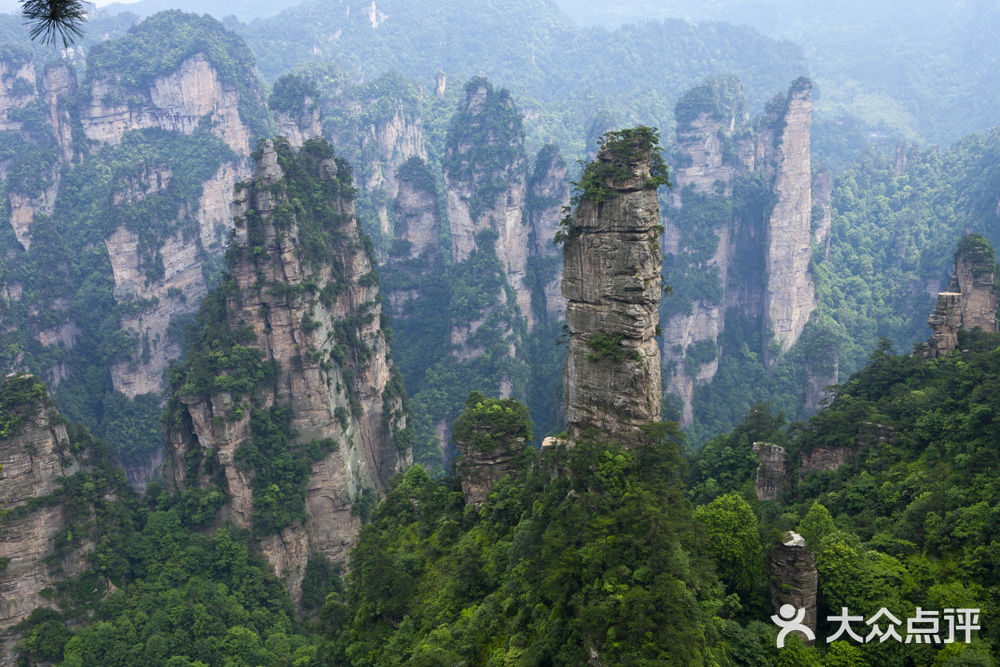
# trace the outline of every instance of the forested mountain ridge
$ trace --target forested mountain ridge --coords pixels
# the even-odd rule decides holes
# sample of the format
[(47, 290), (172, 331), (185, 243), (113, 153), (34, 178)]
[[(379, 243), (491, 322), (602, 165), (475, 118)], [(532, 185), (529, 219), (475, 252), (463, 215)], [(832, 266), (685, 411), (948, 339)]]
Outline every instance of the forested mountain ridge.
[[(968, 643), (963, 638), (935, 653), (934, 647), (890, 642), (861, 646), (831, 645), (822, 664), (831, 664), (833, 653), (856, 664), (994, 664), (998, 627), (988, 610), (997, 603), (995, 522), (997, 513), (995, 424), (997, 363), (1000, 352), (995, 305), (986, 322), (992, 331), (957, 324), (951, 352), (896, 354), (886, 339), (871, 355), (868, 364), (838, 388), (832, 403), (806, 422), (790, 426), (760, 405), (731, 434), (711, 440), (696, 458), (687, 477), (695, 503), (747, 505), (761, 521), (761, 534), (794, 528), (817, 555), (819, 637), (837, 629), (822, 620), (844, 607), (866, 618), (883, 606), (904, 617), (917, 607), (931, 610), (964, 607), (981, 609), (981, 627)], [(993, 248), (981, 237), (969, 236), (954, 255), (958, 267), (971, 261), (989, 281), (995, 303)], [(977, 287), (965, 282), (957, 296), (978, 302)], [(799, 664), (816, 664), (816, 653)], [(757, 579), (759, 596), (764, 580)]]

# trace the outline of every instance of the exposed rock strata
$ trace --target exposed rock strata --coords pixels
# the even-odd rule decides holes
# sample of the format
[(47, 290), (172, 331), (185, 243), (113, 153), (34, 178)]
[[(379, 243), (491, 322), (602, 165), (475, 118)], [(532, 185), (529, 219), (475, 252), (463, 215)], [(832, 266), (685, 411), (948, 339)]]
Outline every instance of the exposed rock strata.
[(11, 376), (0, 387), (6, 418), (17, 413), (23, 421), (8, 437), (0, 438), (0, 573), (0, 666), (15, 665), (13, 649), (18, 637), (11, 628), (24, 619), (37, 607), (51, 607), (53, 603), (41, 593), (66, 577), (78, 573), (88, 564), (85, 558), (89, 543), (77, 546), (54, 559), (54, 540), (67, 529), (66, 508), (63, 503), (41, 504), (29, 510), (31, 503), (55, 494), (61, 488), (60, 477), (75, 474), (80, 468), (79, 461), (69, 453), (69, 440), (64, 423), (50, 406), (46, 393), (31, 392), (31, 398), (20, 405), (10, 405), (12, 390), (25, 396), (39, 380), (30, 376)]
[[(629, 136), (607, 142), (597, 154), (597, 165), (611, 166), (610, 175), (599, 182), (610, 194), (603, 202), (583, 197), (573, 214), (571, 231), (564, 245), (562, 294), (567, 299), (566, 318), (570, 334), (564, 373), (566, 420), (571, 437), (576, 438), (591, 427), (604, 437), (631, 446), (642, 443), (640, 427), (659, 421), (661, 396), (659, 352), (655, 337), (661, 289), (661, 260), (658, 241), (659, 210), (655, 185), (649, 185), (654, 151), (648, 142)], [(620, 169), (628, 175), (622, 179), (613, 174)]]
[(479, 245), (482, 232), (496, 233), (494, 250), (503, 267), (506, 279), (513, 290), (519, 312), (532, 324), (531, 291), (527, 278), (527, 259), (531, 241), (531, 229), (524, 215), (527, 193), (527, 159), (524, 153), (524, 139), (520, 117), (507, 90), (496, 91), (483, 79), (474, 79), (467, 84), (464, 106), (453, 121), (445, 163), (447, 214), (452, 234), (452, 258), (455, 263), (464, 262)]
[[(774, 355), (766, 344), (761, 357), (770, 366), (797, 341), (817, 304), (809, 264), (812, 242), (827, 242), (829, 225), (828, 179), (818, 178), (814, 184), (810, 172), (809, 143), (812, 86), (803, 78), (793, 83), (786, 97), (773, 100), (766, 113), (750, 124), (741, 85), (733, 78), (710, 79), (684, 97), (677, 105), (677, 144), (682, 157), (672, 172), (674, 184), (664, 214), (663, 253), (669, 258), (667, 280), (681, 286), (698, 274), (701, 292), (670, 297), (687, 299), (682, 309), (669, 311), (662, 323), (662, 357), (667, 391), (679, 399), (682, 425), (692, 423), (695, 385), (712, 381), (719, 367), (720, 344), (727, 317), (730, 312), (751, 321), (765, 339), (773, 335), (779, 355)], [(692, 350), (716, 349), (715, 357), (688, 364)], [(813, 221), (812, 191), (817, 191), (819, 208)], [(714, 237), (714, 247), (708, 247), (704, 234), (708, 230)], [(716, 294), (705, 290), (704, 285), (719, 285)]]
[[(240, 447), (252, 441), (250, 410), (239, 407), (247, 400), (258, 409), (290, 404), (295, 444), (332, 439), (333, 450), (312, 462), (306, 486), (305, 523), (295, 522), (258, 537), (259, 548), (277, 575), (285, 580), (297, 600), (307, 558), (313, 552), (343, 564), (360, 526), (357, 505), (366, 494), (381, 492), (389, 478), (410, 462), (410, 452), (396, 447), (392, 435), (405, 425), (400, 396), (391, 390), (392, 368), (385, 336), (380, 327), (380, 305), (370, 257), (364, 251), (349, 193), (349, 181), (338, 180), (338, 168), (324, 141), (309, 141), (297, 157), (289, 146), (263, 141), (256, 161), (253, 180), (242, 188), (234, 208), (236, 224), (231, 264), (232, 288), (225, 301), (225, 327), (247, 327), (252, 334), (248, 345), (278, 369), (273, 385), (260, 387), (246, 400), (227, 392), (176, 393), (179, 412), (170, 432), (166, 477), (173, 488), (214, 484), (206, 472), (186, 475), (183, 464), (188, 451), (213, 458), (221, 470), (227, 496), (224, 518), (241, 527), (254, 529), (253, 470), (238, 463)], [(324, 202), (310, 201), (305, 206), (330, 206), (324, 219), (308, 219), (290, 209), (285, 167), (307, 172), (325, 189)], [(306, 255), (305, 246), (315, 241), (317, 233), (329, 236), (331, 245), (321, 261)]]
[(758, 459), (758, 465), (754, 481), (754, 490), (758, 500), (777, 500), (779, 496), (788, 486), (787, 469), (787, 452), (783, 447), (769, 443), (761, 442), (754, 442), (752, 448)]
[(112, 76), (98, 75), (91, 79), (89, 101), (80, 110), (80, 120), (86, 137), (100, 143), (117, 144), (126, 132), (137, 129), (158, 128), (190, 135), (207, 116), (212, 133), (219, 137), (237, 154), (244, 155), (249, 154), (251, 133), (239, 115), (239, 96), (234, 87), (220, 80), (217, 70), (201, 52), (187, 58), (176, 70), (157, 76), (146, 86), (135, 88), (126, 86)]
[[(570, 198), (567, 167), (555, 146), (549, 145), (542, 148), (536, 158), (533, 173), (528, 183), (528, 196), (531, 233), (533, 242), (528, 261), (533, 263), (536, 282), (533, 286), (536, 303), (540, 302), (541, 310), (547, 324), (554, 324), (564, 316), (565, 302), (561, 292), (561, 251), (553, 241)], [(529, 322), (529, 331), (535, 323), (533, 317)]]
[(767, 282), (765, 301), (765, 315), (782, 352), (787, 351), (797, 340), (816, 306), (815, 290), (809, 269), (811, 234), (811, 182), (810, 163), (811, 85), (807, 80), (798, 80), (791, 87), (786, 102), (787, 108), (783, 116), (784, 126), (780, 133), (774, 162), (776, 170), (773, 190), (777, 198), (768, 223), (766, 264)]

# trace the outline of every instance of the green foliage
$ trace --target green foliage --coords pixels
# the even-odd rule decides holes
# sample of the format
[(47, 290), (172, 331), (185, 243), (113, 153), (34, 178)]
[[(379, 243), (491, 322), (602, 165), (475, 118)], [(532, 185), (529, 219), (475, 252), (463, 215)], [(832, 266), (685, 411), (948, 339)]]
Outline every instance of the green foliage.
[(281, 77), (274, 83), (268, 103), (269, 108), (274, 112), (300, 115), (307, 112), (311, 112), (318, 106), (319, 94), (314, 84), (303, 77), (292, 74), (288, 74)]
[(973, 265), (973, 276), (978, 277), (985, 274), (993, 273), (995, 269), (995, 258), (993, 248), (989, 241), (980, 234), (968, 234), (959, 241), (954, 257), (957, 263), (960, 257)]
[(520, 442), (521, 446), (531, 440), (533, 426), (528, 408), (522, 403), (513, 399), (500, 399), (488, 398), (477, 392), (471, 392), (465, 402), (465, 409), (455, 422), (453, 429), (453, 438), (463, 449), (487, 451), (491, 451), (499, 448), (508, 449)]
[[(466, 101), (452, 119), (446, 142), (445, 154), (442, 165), (447, 178), (453, 184), (462, 183), (472, 191), (467, 201), (472, 219), (476, 220), (488, 209), (493, 207), (498, 196), (509, 188), (509, 181), (525, 169), (526, 159), (521, 117), (507, 88), (495, 92), (488, 80), (478, 76), (465, 84)], [(484, 98), (480, 104), (472, 105), (473, 99), (481, 94)]]
[(708, 546), (717, 564), (719, 575), (726, 587), (726, 591), (745, 595), (751, 590), (761, 570), (763, 561), (758, 535), (757, 520), (750, 505), (738, 495), (726, 494), (716, 498), (708, 504), (695, 509), (694, 518), (705, 527), (708, 538)]
[[(440, 3), (388, 0), (379, 6), (387, 18), (374, 29), (365, 12), (321, 12), (310, 6), (295, 8), (273, 18), (239, 27), (254, 49), (263, 75), (272, 80), (293, 68), (320, 60), (335, 62), (345, 79), (370, 81), (391, 70), (413, 81), (432, 83), (439, 70), (447, 74), (449, 105), (471, 73), (511, 86), (518, 99), (527, 100), (540, 112), (531, 124), (533, 152), (549, 141), (561, 145), (567, 154), (582, 155), (593, 145), (585, 145), (586, 133), (599, 109), (610, 111), (619, 121), (614, 127), (643, 124), (663, 128), (670, 127), (673, 107), (680, 92), (719, 72), (731, 72), (743, 80), (752, 104), (759, 107), (771, 92), (807, 70), (800, 47), (763, 37), (759, 32), (728, 24), (696, 25), (680, 19), (629, 25), (611, 31), (580, 28), (558, 13), (555, 5), (526, 0), (497, 3), (482, 1)], [(434, 95), (425, 95), (429, 106), (437, 103)], [(604, 124), (599, 132), (614, 128)]]
[(420, 466), (411, 467), (381, 504), (373, 522), (364, 529), (354, 554), (345, 594), (330, 596), (321, 616), (330, 643), (323, 650), (328, 662), (351, 664), (447, 663), (502, 664), (506, 661), (524, 661), (530, 664), (584, 664), (593, 649), (608, 664), (700, 664), (705, 658), (707, 636), (712, 634), (700, 604), (717, 589), (700, 554), (690, 510), (677, 492), (677, 446), (666, 441), (634, 453), (585, 440), (569, 450), (544, 451), (537, 465), (516, 482), (500, 482), (478, 514), (465, 508), (455, 479), (432, 481)]
[(818, 502), (814, 502), (798, 526), (796, 530), (805, 540), (807, 547), (812, 551), (817, 553), (823, 550), (825, 541), (835, 534), (837, 530), (829, 510)]
[(691, 89), (680, 98), (675, 106), (674, 119), (683, 132), (703, 113), (717, 121), (726, 121), (732, 118), (741, 122), (748, 112), (742, 84), (739, 79), (731, 75), (718, 75), (706, 79), (702, 84)]
[(0, 438), (8, 438), (17, 434), (21, 426), (30, 418), (50, 404), (51, 400), (45, 385), (33, 376), (20, 374), (5, 378), (0, 385)]
[(596, 333), (587, 338), (586, 345), (591, 351), (587, 356), (588, 360), (595, 363), (605, 359), (617, 363), (627, 360), (637, 362), (641, 359), (637, 350), (627, 348), (622, 345), (623, 335), (612, 336)]

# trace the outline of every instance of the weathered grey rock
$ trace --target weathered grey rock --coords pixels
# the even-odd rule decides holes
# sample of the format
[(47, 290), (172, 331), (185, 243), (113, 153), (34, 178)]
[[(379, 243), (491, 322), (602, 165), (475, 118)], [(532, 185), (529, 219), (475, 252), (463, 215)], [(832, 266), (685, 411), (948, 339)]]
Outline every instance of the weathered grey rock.
[(767, 319), (782, 352), (787, 351), (798, 339), (805, 325), (816, 306), (815, 288), (808, 267), (810, 258), (812, 233), (811, 215), (810, 130), (812, 105), (811, 86), (806, 80), (800, 80), (793, 84), (788, 94), (784, 123), (776, 156), (776, 172), (774, 187), (777, 200), (770, 217), (767, 236), (767, 252), (765, 266), (768, 279), (765, 297), (765, 311)]
[[(679, 400), (682, 426), (690, 424), (694, 417), (692, 404), (696, 385), (711, 382), (719, 368), (719, 357), (698, 364), (696, 373), (686, 359), (692, 345), (708, 341), (717, 347), (725, 327), (726, 313), (734, 311), (758, 325), (763, 336), (773, 335), (782, 353), (795, 344), (816, 307), (812, 276), (809, 271), (810, 244), (829, 241), (829, 179), (820, 175), (814, 184), (810, 174), (811, 85), (805, 79), (793, 83), (783, 103), (750, 125), (741, 86), (735, 79), (715, 78), (706, 81), (678, 103), (678, 113), (685, 117), (677, 126), (677, 145), (684, 158), (675, 165), (668, 207), (664, 210), (663, 254), (676, 257), (692, 254), (681, 228), (686, 196), (732, 198), (735, 183), (752, 175), (767, 186), (775, 202), (763, 218), (733, 214), (708, 222), (717, 240), (713, 253), (693, 267), (718, 274), (721, 296), (695, 295), (689, 309), (664, 318), (661, 355), (667, 391)], [(820, 207), (813, 221), (812, 192), (818, 193)], [(779, 356), (765, 352), (765, 363), (772, 365)], [(811, 403), (819, 401), (820, 393), (815, 391)]]
[[(380, 494), (390, 477), (411, 463), (410, 450), (399, 450), (393, 440), (393, 433), (406, 425), (399, 396), (388, 391), (393, 369), (386, 339), (381, 327), (377, 284), (369, 277), (374, 269), (361, 243), (352, 200), (345, 193), (328, 203), (332, 210), (327, 231), (338, 240), (330, 257), (321, 263), (306, 261), (299, 232), (304, 220), (282, 217), (278, 210), (287, 212), (287, 187), (275, 145), (266, 141), (261, 144), (252, 180), (241, 189), (234, 206), (236, 224), (231, 272), (236, 291), (226, 301), (226, 317), (229, 327), (248, 327), (253, 333), (252, 347), (278, 366), (274, 385), (261, 388), (250, 400), (258, 407), (289, 403), (293, 412), (292, 424), (298, 443), (329, 438), (337, 444), (333, 451), (311, 465), (305, 502), (306, 524), (295, 523), (259, 540), (259, 547), (274, 572), (288, 583), (293, 599), (297, 600), (308, 554), (318, 553), (337, 563), (345, 563), (360, 526), (355, 505), (367, 490)], [(225, 519), (240, 527), (253, 528), (252, 471), (236, 464), (236, 450), (250, 438), (250, 410), (241, 408), (227, 392), (209, 395), (179, 396), (180, 412), (168, 430), (167, 483), (174, 488), (215, 483), (205, 471), (193, 479), (184, 476), (184, 456), (193, 449), (214, 458), (226, 483)], [(332, 159), (316, 165), (317, 178), (336, 179), (337, 167)], [(350, 346), (337, 362), (334, 348), (347, 342)], [(354, 327), (355, 343), (344, 339), (345, 326)], [(325, 300), (321, 295), (328, 286), (335, 296)]]
[(783, 447), (765, 442), (754, 442), (752, 448), (758, 459), (758, 466), (754, 481), (754, 490), (758, 500), (777, 500), (779, 496), (788, 486), (787, 471), (787, 452)]
[(600, 202), (583, 199), (574, 212), (570, 237), (564, 242), (562, 294), (567, 299), (566, 318), (570, 334), (564, 376), (566, 419), (571, 437), (576, 438), (586, 429), (594, 428), (603, 437), (632, 447), (641, 443), (640, 427), (660, 420), (661, 397), (659, 352), (655, 337), (661, 288), (661, 259), (658, 240), (659, 210), (655, 187), (648, 185), (653, 152), (640, 142), (630, 139), (623, 156), (612, 151), (607, 143), (598, 153), (597, 161), (624, 169), (627, 176), (620, 180), (605, 179), (601, 185), (610, 191), (610, 198)]
[[(452, 236), (452, 257), (455, 264), (464, 261), (480, 244), (478, 238), (482, 232), (496, 233), (495, 253), (502, 264), (507, 281), (513, 290), (520, 314), (532, 323), (531, 292), (527, 279), (527, 258), (531, 242), (531, 228), (524, 216), (527, 193), (527, 159), (524, 152), (524, 138), (520, 119), (511, 96), (506, 90), (495, 91), (485, 79), (475, 79), (467, 85), (464, 105), (453, 123), (454, 131), (447, 147), (445, 177), (448, 219)], [(486, 144), (480, 145), (462, 140), (466, 136), (481, 136), (499, 114), (504, 114), (508, 125), (487, 132)], [(487, 165), (474, 162), (473, 157), (485, 153), (503, 157), (499, 163)], [(503, 183), (506, 187), (496, 192), (489, 183)], [(479, 201), (482, 194), (492, 194), (492, 200)]]
[(933, 358), (946, 355), (957, 348), (958, 332), (962, 327), (962, 295), (957, 292), (943, 292), (938, 294), (935, 308), (928, 319), (928, 325), (933, 331), (926, 346), (922, 351), (923, 358)]
[[(64, 424), (46, 398), (15, 407), (14, 411), (24, 416), (24, 422), (5, 438), (0, 438), (0, 667), (15, 665), (13, 650), (19, 636), (11, 628), (24, 619), (37, 607), (50, 607), (54, 604), (40, 593), (55, 586), (57, 581), (78, 573), (88, 565), (84, 555), (93, 547), (88, 540), (53, 561), (55, 537), (66, 530), (67, 518), (64, 503), (44, 504), (26, 511), (25, 505), (55, 493), (61, 486), (58, 478), (76, 473), (81, 464), (69, 451), (68, 435)], [(0, 391), (6, 391), (8, 383), (15, 382), (30, 385), (41, 381), (31, 376), (11, 376)], [(13, 510), (13, 516), (2, 516)]]
[[(559, 248), (553, 241), (570, 198), (567, 168), (556, 147), (549, 145), (539, 151), (532, 176), (528, 183), (528, 210), (533, 241), (530, 256), (535, 261), (537, 284), (532, 286), (537, 296), (541, 297), (544, 305), (543, 314), (546, 323), (553, 324), (563, 317), (565, 310), (565, 301), (561, 292), (562, 254)], [(529, 321), (529, 332), (535, 323), (533, 316)]]
[(461, 456), (456, 462), (456, 471), (460, 478), (466, 503), (473, 504), (477, 509), (482, 505), (494, 484), (507, 475), (517, 470), (526, 445), (524, 438), (518, 438), (507, 442), (502, 442), (487, 450), (476, 449), (463, 442), (456, 443)]
[(997, 332), (998, 293), (995, 283), (995, 269), (992, 249), (983, 237), (968, 236), (961, 242), (955, 257), (955, 270), (950, 280), (948, 291), (939, 293), (934, 310), (927, 320), (933, 332), (928, 341), (918, 352), (926, 359), (944, 356), (957, 348), (959, 330), (971, 330), (978, 327), (986, 332)]
[[(795, 533), (789, 533), (784, 542), (773, 547), (770, 553), (767, 567), (771, 602), (776, 613), (784, 604), (789, 604), (796, 608), (806, 610), (803, 623), (815, 633), (816, 629), (816, 608), (818, 576), (816, 566), (816, 557), (807, 547), (803, 538)], [(812, 645), (813, 641), (802, 635), (803, 642), (808, 645)]]

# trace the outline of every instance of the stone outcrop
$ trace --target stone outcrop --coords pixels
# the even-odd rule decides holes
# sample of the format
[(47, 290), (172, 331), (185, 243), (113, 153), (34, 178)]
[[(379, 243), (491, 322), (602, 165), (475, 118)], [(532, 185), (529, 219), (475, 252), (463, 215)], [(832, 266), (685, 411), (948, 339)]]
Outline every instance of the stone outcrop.
[[(274, 380), (244, 395), (209, 387), (196, 392), (189, 383), (174, 387), (175, 416), (168, 432), (167, 483), (174, 488), (214, 485), (206, 468), (185, 471), (186, 456), (210, 458), (221, 472), (227, 496), (224, 519), (254, 532), (261, 552), (297, 600), (307, 558), (313, 553), (344, 564), (359, 528), (359, 502), (382, 491), (389, 478), (410, 463), (410, 450), (394, 445), (394, 435), (406, 425), (381, 320), (377, 280), (354, 215), (350, 179), (344, 162), (338, 165), (324, 140), (311, 140), (296, 154), (287, 143), (262, 142), (256, 158), (253, 180), (241, 186), (234, 207), (236, 226), (230, 260), (231, 288), (225, 293), (223, 321), (217, 326), (248, 332), (246, 345), (275, 368)], [(311, 455), (303, 511), (306, 521), (291, 521), (266, 531), (254, 523), (264, 501), (254, 495), (255, 468), (240, 463), (242, 447), (256, 443), (250, 416), (256, 410), (271, 410), (290, 406), (289, 447), (322, 446), (321, 455)], [(305, 207), (295, 210), (288, 204), (292, 195)]]
[[(79, 90), (77, 74), (64, 62), (35, 63), (9, 49), (1, 59), (0, 130), (13, 134), (4, 138), (24, 147), (13, 157), (0, 160), (0, 169), (10, 204), (10, 222), (21, 247), (2, 249), (9, 276), (29, 275), (24, 284), (7, 284), (3, 296), (9, 317), (4, 322), (18, 352), (7, 356), (4, 370), (31, 370), (54, 385), (67, 379), (109, 384), (114, 393), (100, 389), (103, 399), (94, 398), (78, 417), (99, 435), (109, 437), (100, 414), (111, 400), (147, 423), (155, 421), (155, 402), (127, 403), (121, 399), (161, 394), (167, 365), (180, 354), (178, 323), (195, 310), (214, 277), (232, 226), (231, 202), (234, 184), (248, 175), (251, 135), (266, 130), (267, 112), (248, 48), (213, 19), (168, 11), (141, 23), (121, 38), (92, 48)], [(46, 237), (71, 255), (107, 254), (108, 260), (82, 262), (77, 270), (45, 258), (59, 277), (24, 272), (32, 245), (33, 226), (44, 224)], [(80, 310), (71, 308), (79, 289), (113, 283), (113, 300), (96, 300), (102, 323), (99, 333)], [(150, 461), (127, 462), (137, 483), (147, 478), (158, 454), (150, 451)], [(100, 349), (115, 349), (114, 356), (78, 354), (81, 340)], [(167, 57), (151, 59), (141, 55), (151, 42)], [(21, 294), (43, 295), (29, 303), (19, 303)], [(117, 449), (130, 449), (134, 443), (108, 442)], [(130, 54), (137, 54), (127, 69), (119, 66)]]
[(585, 181), (592, 176), (596, 190), (582, 193), (564, 241), (562, 294), (567, 299), (566, 319), (570, 335), (564, 373), (566, 420), (571, 438), (576, 438), (592, 427), (603, 437), (632, 447), (642, 442), (641, 427), (659, 421), (661, 397), (659, 352), (655, 337), (661, 289), (661, 260), (658, 241), (659, 210), (655, 181), (650, 176), (655, 163), (656, 148), (642, 127), (611, 135), (583, 176)]
[(949, 283), (948, 291), (939, 293), (935, 307), (927, 322), (933, 333), (919, 353), (925, 358), (933, 358), (945, 355), (956, 349), (958, 342), (958, 331), (978, 328), (985, 332), (997, 332), (998, 293), (993, 248), (983, 236), (973, 234), (967, 236), (961, 241), (955, 254), (955, 269)]
[(312, 84), (295, 75), (285, 75), (276, 82), (269, 104), (275, 119), (276, 136), (285, 137), (293, 148), (299, 148), (309, 139), (321, 137), (322, 131), (318, 91)]
[(933, 332), (922, 352), (923, 358), (932, 358), (944, 356), (956, 349), (958, 342), (958, 332), (962, 327), (962, 295), (957, 292), (943, 292), (938, 294), (934, 310), (928, 318), (928, 325)]
[[(758, 354), (770, 366), (797, 341), (817, 305), (809, 263), (812, 243), (827, 243), (829, 232), (829, 179), (811, 178), (809, 148), (811, 85), (803, 78), (793, 83), (787, 95), (772, 99), (765, 114), (750, 123), (741, 83), (731, 77), (715, 77), (686, 94), (677, 104), (677, 144), (682, 157), (672, 171), (673, 185), (664, 214), (662, 244), (667, 264), (667, 281), (678, 289), (665, 303), (661, 354), (667, 391), (679, 400), (682, 425), (692, 423), (695, 385), (712, 381), (719, 367), (721, 337), (730, 313), (749, 320), (765, 340), (773, 336), (776, 353), (766, 343)], [(812, 191), (817, 191), (819, 208), (813, 211)], [(686, 287), (686, 283), (699, 285), (697, 292)]]
[(25, 375), (11, 375), (0, 386), (0, 402), (3, 406), (4, 437), (0, 437), (0, 666), (15, 665), (13, 649), (19, 636), (11, 628), (24, 619), (37, 607), (51, 607), (54, 603), (41, 592), (53, 588), (57, 582), (82, 570), (88, 565), (85, 556), (91, 545), (86, 542), (56, 554), (53, 542), (67, 531), (67, 509), (62, 502), (34, 503), (53, 497), (61, 487), (60, 478), (80, 471), (80, 462), (69, 450), (69, 440), (64, 422), (51, 406), (47, 393), (37, 378)]
[(788, 486), (787, 465), (787, 452), (783, 447), (769, 443), (761, 442), (754, 442), (752, 448), (758, 459), (758, 465), (754, 480), (754, 488), (757, 499), (773, 501), (778, 499), (780, 495)]
[[(772, 606), (776, 613), (787, 603), (796, 609), (806, 609), (803, 624), (810, 628), (815, 635), (817, 624), (816, 609), (818, 576), (815, 556), (807, 547), (803, 537), (791, 531), (782, 543), (775, 545), (770, 552), (767, 566), (770, 594)], [(801, 638), (806, 645), (812, 645), (813, 641), (803, 634)]]
[[(485, 501), (494, 484), (506, 476), (517, 472), (523, 465), (527, 439), (515, 433), (498, 432), (493, 424), (486, 421), (469, 425), (463, 425), (461, 419), (456, 425), (456, 445), (460, 455), (456, 461), (456, 472), (460, 478), (465, 501), (478, 509)], [(500, 401), (495, 404), (502, 410), (509, 408)], [(475, 408), (467, 403), (467, 407)]]
[(394, 242), (385, 265), (386, 282), (384, 290), (394, 322), (408, 319), (407, 303), (425, 296), (420, 289), (428, 280), (440, 280), (443, 272), (443, 256), (440, 242), (441, 222), (433, 176), (426, 163), (418, 157), (412, 157), (400, 167), (398, 175), (398, 195), (393, 208), (394, 232)]
[(392, 203), (398, 194), (397, 174), (404, 163), (414, 157), (427, 160), (428, 156), (423, 124), (419, 111), (420, 101), (415, 87), (395, 73), (388, 73), (364, 86), (341, 88), (329, 101), (333, 106), (325, 109), (324, 118), (339, 118), (339, 122), (326, 124), (327, 135), (341, 154), (355, 166), (358, 187), (370, 195), (370, 202), (374, 210), (380, 232), (387, 237), (392, 237)]

